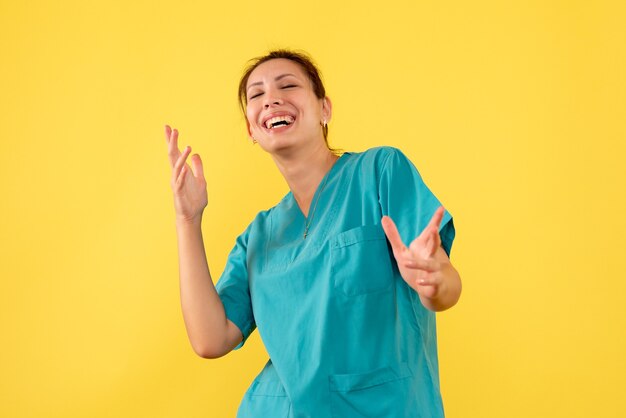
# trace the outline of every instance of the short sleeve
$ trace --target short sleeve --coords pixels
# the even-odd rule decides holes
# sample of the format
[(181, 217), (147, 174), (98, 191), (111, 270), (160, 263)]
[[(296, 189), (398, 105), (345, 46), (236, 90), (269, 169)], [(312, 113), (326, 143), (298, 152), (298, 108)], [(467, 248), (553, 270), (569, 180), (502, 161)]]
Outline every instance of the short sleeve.
[[(407, 245), (420, 235), (441, 203), (425, 184), (418, 171), (412, 163), (400, 150), (390, 147), (385, 147), (386, 155), (381, 159), (379, 177), (379, 199), (383, 215), (390, 216), (397, 226), (402, 239)], [(442, 245), (449, 257), (455, 234), (455, 230), (451, 214), (446, 209), (439, 229)]]
[(236, 325), (241, 331), (243, 335), (243, 340), (235, 349), (241, 348), (249, 336), (254, 330), (256, 326), (254, 319), (249, 287), (247, 261), (247, 247), (249, 232), (248, 227), (237, 239), (234, 247), (230, 253), (224, 270), (216, 285), (216, 289), (225, 309), (226, 317)]

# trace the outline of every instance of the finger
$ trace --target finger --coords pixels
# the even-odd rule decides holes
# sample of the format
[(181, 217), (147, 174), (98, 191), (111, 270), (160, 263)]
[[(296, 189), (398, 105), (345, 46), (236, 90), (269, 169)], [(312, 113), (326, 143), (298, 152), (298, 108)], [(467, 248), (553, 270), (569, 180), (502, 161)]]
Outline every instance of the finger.
[(409, 249), (413, 257), (431, 258), (434, 253), (434, 250), (436, 250), (436, 246), (434, 243), (439, 237), (435, 227), (427, 226), (422, 232), (419, 237), (410, 243)]
[(436, 275), (425, 275), (417, 279), (417, 284), (421, 286), (436, 286), (440, 285), (441, 281), (441, 279)]
[(415, 257), (404, 257), (398, 262), (399, 266), (405, 267), (405, 268), (421, 270), (429, 272), (434, 272), (439, 269), (437, 260), (431, 259), (426, 259)]
[(445, 210), (443, 206), (439, 206), (432, 217), (428, 225), (428, 227), (432, 226), (439, 230), (440, 225), (444, 215)]
[(177, 179), (176, 182), (176, 190), (181, 190), (184, 184), (184, 181), (186, 174), (189, 170), (188, 165), (185, 164), (182, 168), (180, 174)]
[(165, 132), (166, 142), (169, 144), (171, 133), (171, 128), (170, 126), (166, 124), (165, 127)]
[(186, 165), (185, 162), (187, 157), (191, 151), (191, 147), (187, 145), (177, 160), (174, 165), (172, 175), (176, 182), (177, 181), (179, 177), (183, 167)]
[(171, 166), (174, 167), (181, 154), (178, 148), (178, 129), (174, 129), (170, 131), (168, 151), (168, 154), (170, 161)]
[(168, 143), (168, 147), (170, 145), (174, 131), (176, 131), (176, 130), (171, 128), (169, 125), (165, 125), (165, 130), (166, 142)]
[[(437, 240), (440, 240), (438, 233), (443, 216), (445, 212), (444, 206), (439, 206), (433, 215), (427, 226), (424, 228), (416, 240), (422, 242), (424, 246), (428, 249), (428, 253), (431, 254), (433, 253), (433, 248), (429, 244), (431, 237), (432, 231), (437, 231)], [(412, 242), (410, 248), (414, 248), (413, 243)], [(434, 247), (435, 251), (438, 245), (435, 245)]]
[(397, 258), (398, 265), (413, 269), (424, 270), (430, 272), (436, 271), (438, 268), (438, 263), (435, 258), (424, 253), (424, 247), (418, 244), (417, 239), (409, 245), (408, 251), (404, 251), (399, 259)]
[(429, 227), (423, 232), (424, 236), (424, 243), (421, 251), (417, 252), (416, 248), (411, 247), (412, 250), (421, 255), (424, 257), (431, 257), (432, 255), (433, 239), (432, 232), (432, 228)]
[(191, 163), (193, 170), (194, 175), (195, 177), (201, 179), (199, 178), (204, 179), (203, 168), (202, 162), (199, 154), (194, 154), (191, 158)]
[(384, 231), (391, 245), (394, 252), (404, 250), (406, 247), (403, 242), (400, 236), (396, 226), (392, 219), (388, 216), (383, 216), (382, 220), (381, 220)]
[(428, 238), (426, 244), (427, 254), (433, 257), (437, 249), (441, 244), (440, 236), (436, 227), (429, 227)]

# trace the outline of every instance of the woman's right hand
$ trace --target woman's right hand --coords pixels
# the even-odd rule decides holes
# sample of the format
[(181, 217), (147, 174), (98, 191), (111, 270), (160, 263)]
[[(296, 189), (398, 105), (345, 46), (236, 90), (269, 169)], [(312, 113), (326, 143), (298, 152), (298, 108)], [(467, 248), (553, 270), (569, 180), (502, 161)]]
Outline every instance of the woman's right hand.
[(171, 185), (174, 196), (174, 200), (177, 222), (200, 222), (202, 213), (208, 202), (207, 193), (207, 187), (203, 172), (203, 167), (199, 154), (194, 154), (191, 158), (191, 165), (193, 169), (185, 162), (191, 151), (191, 146), (186, 146), (182, 153), (178, 150), (178, 131), (167, 125), (165, 127), (165, 134), (168, 147), (168, 156), (172, 170)]

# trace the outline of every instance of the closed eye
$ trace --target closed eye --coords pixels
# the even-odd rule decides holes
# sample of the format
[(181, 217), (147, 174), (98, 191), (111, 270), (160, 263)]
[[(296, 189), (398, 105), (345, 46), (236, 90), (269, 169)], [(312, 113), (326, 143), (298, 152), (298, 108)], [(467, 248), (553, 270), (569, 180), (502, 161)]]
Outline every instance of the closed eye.
[[(249, 99), (253, 99), (262, 95), (263, 93), (264, 92), (259, 92), (254, 94), (250, 96), (249, 95)], [(280, 87), (283, 89), (285, 89), (298, 87), (298, 86), (293, 84), (289, 84), (284, 86)]]

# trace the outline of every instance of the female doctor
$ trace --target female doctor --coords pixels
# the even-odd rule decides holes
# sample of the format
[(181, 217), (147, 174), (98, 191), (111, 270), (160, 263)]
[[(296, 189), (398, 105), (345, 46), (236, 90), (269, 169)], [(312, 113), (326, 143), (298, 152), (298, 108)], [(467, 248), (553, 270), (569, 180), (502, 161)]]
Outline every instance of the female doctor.
[(178, 130), (165, 126), (175, 207), (178, 244), (181, 302), (187, 332), (194, 351), (203, 358), (218, 358), (243, 345), (253, 330), (257, 327), (270, 358), (244, 396), (237, 417), (444, 417), (440, 392), (434, 312), (455, 306), (461, 292), (461, 279), (448, 258), (455, 233), (452, 218), (427, 187), (413, 164), (397, 148), (378, 147), (363, 152), (338, 154), (328, 147), (327, 134), (333, 108), (315, 66), (306, 55), (280, 49), (252, 61), (240, 81), (239, 96), (251, 141), (270, 155), (291, 190), (274, 207), (260, 212), (237, 239), (222, 276), (214, 287), (206, 259), (201, 230), (202, 214), (208, 200), (201, 158), (188, 147), (178, 150)]

